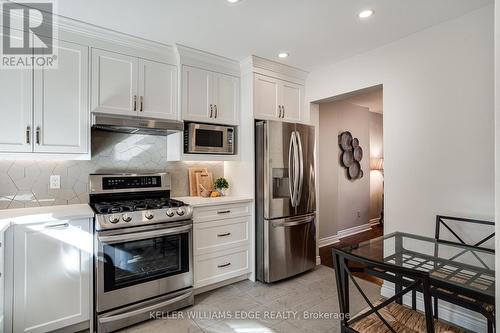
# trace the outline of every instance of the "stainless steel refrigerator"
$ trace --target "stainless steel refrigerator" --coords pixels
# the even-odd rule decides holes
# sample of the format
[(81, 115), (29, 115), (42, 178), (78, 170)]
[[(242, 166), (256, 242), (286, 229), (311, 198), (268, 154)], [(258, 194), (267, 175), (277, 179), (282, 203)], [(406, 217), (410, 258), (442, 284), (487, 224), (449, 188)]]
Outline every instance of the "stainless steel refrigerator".
[(314, 267), (316, 262), (316, 233), (315, 162), (315, 140), (314, 127), (301, 124), (289, 123), (274, 121), (257, 121), (255, 126), (256, 162), (256, 271), (258, 280), (267, 283), (277, 281), (306, 271)]

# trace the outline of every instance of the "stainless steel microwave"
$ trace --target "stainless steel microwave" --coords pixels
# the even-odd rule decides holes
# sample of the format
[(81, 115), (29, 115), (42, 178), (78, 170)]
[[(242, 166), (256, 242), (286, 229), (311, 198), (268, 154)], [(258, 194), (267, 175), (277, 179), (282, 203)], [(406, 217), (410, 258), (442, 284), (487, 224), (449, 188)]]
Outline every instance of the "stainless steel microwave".
[(196, 123), (186, 123), (184, 133), (184, 153), (195, 154), (211, 154), (232, 155), (236, 154), (235, 145), (236, 131), (236, 127), (232, 126), (228, 126)]

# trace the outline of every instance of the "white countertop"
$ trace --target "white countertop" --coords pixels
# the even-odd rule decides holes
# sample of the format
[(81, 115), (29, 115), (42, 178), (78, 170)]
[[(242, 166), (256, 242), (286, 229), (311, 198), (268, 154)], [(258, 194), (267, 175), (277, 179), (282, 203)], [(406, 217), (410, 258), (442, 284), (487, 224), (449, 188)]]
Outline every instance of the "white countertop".
[(227, 204), (245, 202), (250, 202), (254, 200), (249, 197), (244, 197), (226, 196), (220, 197), (210, 198), (191, 196), (187, 196), (185, 197), (175, 197), (174, 199), (182, 201), (194, 207), (200, 207), (214, 205), (223, 204)]
[(40, 207), (24, 208), (0, 210), (0, 232), (2, 232), (12, 224), (24, 224), (42, 222), (47, 222), (61, 220), (71, 220), (94, 217), (94, 213), (88, 204), (77, 204), (73, 205), (65, 205)]

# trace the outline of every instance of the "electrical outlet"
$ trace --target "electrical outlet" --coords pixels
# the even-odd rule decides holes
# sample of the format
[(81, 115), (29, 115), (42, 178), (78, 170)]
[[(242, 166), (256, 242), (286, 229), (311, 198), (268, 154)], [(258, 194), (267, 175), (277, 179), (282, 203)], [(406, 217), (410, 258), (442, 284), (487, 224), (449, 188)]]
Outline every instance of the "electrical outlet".
[(50, 178), (50, 189), (60, 189), (60, 175), (51, 175)]

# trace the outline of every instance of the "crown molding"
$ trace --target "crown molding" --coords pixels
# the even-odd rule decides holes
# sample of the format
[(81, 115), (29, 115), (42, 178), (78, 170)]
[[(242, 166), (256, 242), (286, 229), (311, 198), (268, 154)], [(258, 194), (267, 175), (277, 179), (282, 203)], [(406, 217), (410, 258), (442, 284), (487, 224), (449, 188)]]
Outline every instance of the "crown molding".
[(278, 78), (284, 80), (304, 85), (305, 81), (309, 73), (301, 69), (287, 65), (274, 61), (257, 56), (252, 55), (240, 62), (241, 70), (244, 75), (252, 73), (258, 73), (264, 75)]
[(176, 44), (175, 46), (179, 59), (180, 65), (186, 65), (233, 76), (240, 77), (240, 63), (237, 61), (193, 48), (180, 44)]
[[(84, 44), (93, 47), (104, 49), (109, 49), (108, 45), (113, 45), (112, 51), (128, 53), (141, 57), (152, 58), (151, 60), (155, 60), (175, 64), (177, 59), (173, 45), (157, 42), (131, 35), (65, 17), (60, 15), (53, 14), (54, 34), (53, 38)], [(11, 16), (11, 20), (23, 20), (22, 16), (16, 12), (12, 12)], [(2, 19), (1, 25), (5, 24)]]

